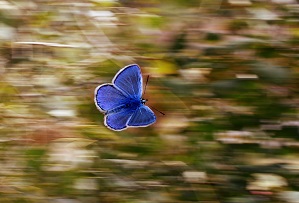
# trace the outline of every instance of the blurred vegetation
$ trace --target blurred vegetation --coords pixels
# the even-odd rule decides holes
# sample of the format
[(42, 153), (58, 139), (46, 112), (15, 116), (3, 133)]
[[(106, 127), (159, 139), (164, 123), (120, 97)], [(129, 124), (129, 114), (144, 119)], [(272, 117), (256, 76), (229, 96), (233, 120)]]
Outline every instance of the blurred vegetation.
[[(0, 203), (7, 203), (98, 203), (172, 203), (176, 202), (229, 203), (297, 203), (299, 198), (299, 169), (298, 150), (299, 145), (298, 94), (299, 5), (297, 0), (191, 0), (142, 1), (136, 0), (39, 1), (21, 0), (0, 0), (0, 7), (0, 162)], [(145, 97), (149, 100), (148, 104), (164, 112), (165, 117), (157, 112), (157, 123), (147, 128), (136, 128), (118, 132), (109, 131), (103, 124), (103, 116), (94, 105), (94, 89), (100, 84), (110, 82), (119, 69), (131, 63), (138, 63), (142, 68), (143, 74), (151, 76)]]

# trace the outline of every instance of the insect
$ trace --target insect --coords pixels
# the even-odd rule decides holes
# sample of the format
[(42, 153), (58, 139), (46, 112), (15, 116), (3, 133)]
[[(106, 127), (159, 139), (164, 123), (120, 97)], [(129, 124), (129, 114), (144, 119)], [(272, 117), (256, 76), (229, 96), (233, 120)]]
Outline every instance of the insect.
[(146, 100), (142, 98), (143, 90), (143, 81), (141, 72), (140, 67), (136, 64), (131, 64), (121, 69), (114, 77), (111, 83), (102, 84), (95, 89), (95, 97), (94, 101), (98, 109), (105, 114), (104, 121), (105, 126), (112, 130), (116, 131), (120, 131), (125, 129), (129, 127), (144, 127), (148, 126), (152, 124), (156, 121), (156, 117), (153, 111), (149, 107), (145, 105)]

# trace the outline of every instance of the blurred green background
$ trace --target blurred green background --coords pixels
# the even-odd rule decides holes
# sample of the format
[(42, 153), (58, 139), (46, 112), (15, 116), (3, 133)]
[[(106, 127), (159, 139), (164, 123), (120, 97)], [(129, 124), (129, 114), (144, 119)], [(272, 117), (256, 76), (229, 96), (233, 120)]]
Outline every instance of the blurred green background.
[[(54, 0), (0, 0), (0, 203), (174, 203), (189, 202), (212, 203), (299, 203), (299, 124), (298, 113), (299, 99), (298, 95), (299, 5), (297, 0), (110, 0), (62, 1)], [(149, 127), (129, 129), (118, 133), (110, 130), (103, 125), (103, 115), (97, 109), (93, 100), (95, 88), (100, 84), (110, 82), (117, 71), (132, 62), (139, 64), (145, 77), (151, 75), (145, 96), (149, 105), (164, 112), (165, 117), (157, 112), (157, 122)]]

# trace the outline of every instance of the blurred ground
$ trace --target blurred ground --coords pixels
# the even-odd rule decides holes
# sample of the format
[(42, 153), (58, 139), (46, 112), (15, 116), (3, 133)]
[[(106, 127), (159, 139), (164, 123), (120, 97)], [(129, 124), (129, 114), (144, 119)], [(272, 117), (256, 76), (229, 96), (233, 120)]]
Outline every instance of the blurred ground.
[[(299, 145), (298, 92), (299, 5), (297, 0), (167, 0), (163, 1), (115, 0), (57, 1), (0, 0), (0, 7), (0, 162), (0, 203), (7, 203), (170, 203), (190, 202), (213, 203), (297, 203), (299, 198), (299, 170), (298, 149)], [(157, 123), (149, 127), (116, 132), (111, 131), (103, 125), (103, 116), (94, 105), (94, 89), (100, 84), (110, 82), (116, 72), (123, 67), (134, 62), (141, 66), (144, 76), (150, 75), (146, 96), (148, 104), (164, 112), (165, 117), (157, 112)]]

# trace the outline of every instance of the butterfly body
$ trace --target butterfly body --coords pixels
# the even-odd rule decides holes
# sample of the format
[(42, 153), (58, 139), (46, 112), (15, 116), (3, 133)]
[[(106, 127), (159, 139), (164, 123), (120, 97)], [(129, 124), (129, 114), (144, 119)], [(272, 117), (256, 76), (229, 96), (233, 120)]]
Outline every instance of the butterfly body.
[(145, 104), (146, 100), (142, 98), (142, 78), (141, 71), (138, 65), (132, 64), (121, 69), (115, 76), (111, 84), (104, 84), (97, 87), (95, 91), (95, 103), (99, 110), (105, 114), (105, 119), (104, 124), (109, 128), (117, 131), (126, 129), (128, 127), (145, 127), (152, 124), (156, 121), (156, 117), (152, 110), (147, 106)]
[(127, 102), (126, 100), (126, 103), (119, 106), (113, 109), (106, 111), (105, 114), (108, 114), (117, 113), (123, 110), (124, 109), (128, 109), (134, 111), (139, 108), (139, 107), (144, 104), (142, 104), (141, 100), (139, 100), (135, 98), (129, 98)]

